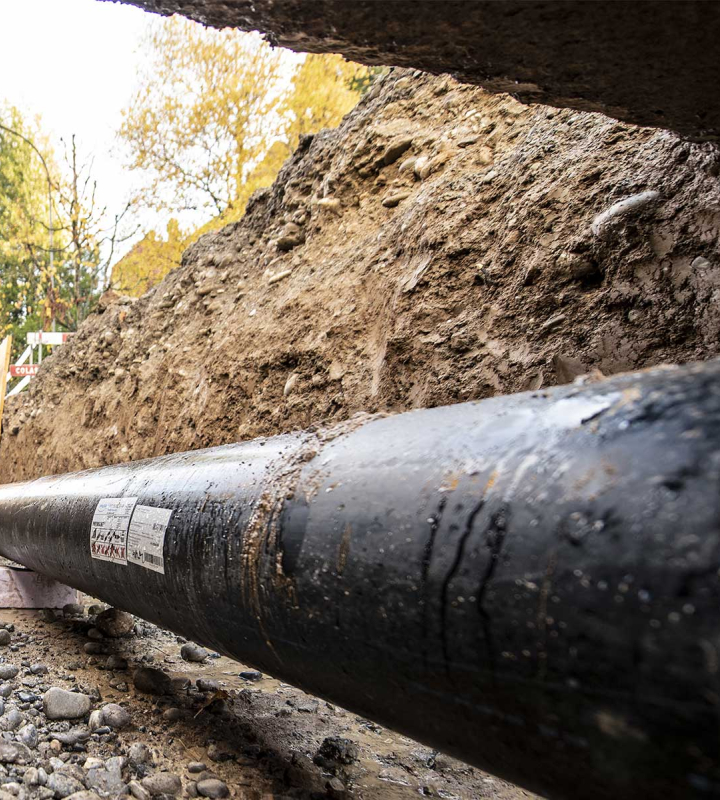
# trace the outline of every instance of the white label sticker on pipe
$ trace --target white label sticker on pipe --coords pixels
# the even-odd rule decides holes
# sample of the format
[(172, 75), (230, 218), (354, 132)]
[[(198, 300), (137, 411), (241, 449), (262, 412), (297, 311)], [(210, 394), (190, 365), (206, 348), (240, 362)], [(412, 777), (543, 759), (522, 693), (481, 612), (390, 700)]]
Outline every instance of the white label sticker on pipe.
[(172, 510), (138, 505), (135, 509), (128, 531), (128, 543), (127, 560), (151, 570), (164, 574), (164, 546), (165, 536), (172, 514)]
[(104, 498), (99, 501), (95, 511), (91, 526), (90, 537), (91, 558), (127, 565), (127, 535), (131, 517), (138, 498), (130, 498)]

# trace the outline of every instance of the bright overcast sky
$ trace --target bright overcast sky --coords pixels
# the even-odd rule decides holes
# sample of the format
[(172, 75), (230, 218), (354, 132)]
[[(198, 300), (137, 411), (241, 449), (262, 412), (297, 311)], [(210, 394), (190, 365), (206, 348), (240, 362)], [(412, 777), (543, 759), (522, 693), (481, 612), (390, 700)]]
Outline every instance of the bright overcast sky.
[(0, 29), (3, 34), (0, 46), (0, 99), (18, 107), (24, 115), (40, 115), (43, 127), (60, 155), (60, 138), (76, 134), (83, 153), (93, 155), (100, 196), (109, 209), (121, 209), (131, 186), (130, 176), (123, 168), (115, 137), (121, 118), (121, 111), (131, 96), (135, 83), (138, 45), (153, 16), (134, 7), (95, 0), (0, 0)]

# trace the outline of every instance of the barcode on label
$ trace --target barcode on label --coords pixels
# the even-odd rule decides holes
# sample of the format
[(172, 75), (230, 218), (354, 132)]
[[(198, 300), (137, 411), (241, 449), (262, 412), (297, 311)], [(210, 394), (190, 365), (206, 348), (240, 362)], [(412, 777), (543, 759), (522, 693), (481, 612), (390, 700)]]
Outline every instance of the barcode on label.
[(143, 553), (143, 562), (159, 566), (163, 564), (163, 557), (159, 556), (148, 553)]

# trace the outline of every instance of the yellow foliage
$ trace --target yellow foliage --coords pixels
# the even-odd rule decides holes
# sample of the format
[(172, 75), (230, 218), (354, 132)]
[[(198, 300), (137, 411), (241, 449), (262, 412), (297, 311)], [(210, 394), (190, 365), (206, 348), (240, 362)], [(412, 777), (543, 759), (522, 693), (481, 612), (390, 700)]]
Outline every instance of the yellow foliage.
[(172, 218), (167, 226), (166, 233), (167, 239), (160, 236), (152, 229), (121, 259), (113, 266), (111, 283), (113, 288), (122, 293), (134, 296), (140, 296), (157, 284), (173, 269), (178, 266), (183, 252), (190, 242), (190, 238), (182, 232), (176, 220)]

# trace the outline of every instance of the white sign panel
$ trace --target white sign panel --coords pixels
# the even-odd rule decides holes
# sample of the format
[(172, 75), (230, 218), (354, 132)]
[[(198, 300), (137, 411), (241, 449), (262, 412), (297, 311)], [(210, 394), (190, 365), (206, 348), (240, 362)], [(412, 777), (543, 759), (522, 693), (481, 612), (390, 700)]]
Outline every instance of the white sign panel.
[(127, 565), (127, 537), (130, 520), (138, 498), (103, 498), (98, 502), (92, 522), (90, 534), (90, 546), (92, 558)]
[(164, 574), (164, 546), (165, 536), (172, 514), (172, 510), (138, 505), (135, 509), (128, 531), (127, 550), (127, 558), (128, 562), (134, 563), (154, 571)]

